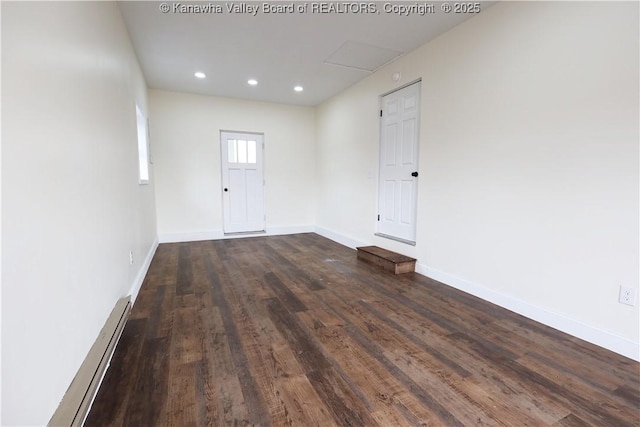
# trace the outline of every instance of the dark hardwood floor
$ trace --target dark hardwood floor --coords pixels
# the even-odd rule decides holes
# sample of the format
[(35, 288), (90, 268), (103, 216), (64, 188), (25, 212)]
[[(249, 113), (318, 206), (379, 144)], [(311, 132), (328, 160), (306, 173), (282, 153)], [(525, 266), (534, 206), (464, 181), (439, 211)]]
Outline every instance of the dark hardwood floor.
[(356, 252), (314, 234), (293, 235), (160, 245), (87, 421), (86, 426), (211, 426), (246, 425), (343, 426), (478, 426), (483, 425), (640, 426), (640, 367), (638, 363), (532, 321), (417, 274), (393, 275), (356, 259)]

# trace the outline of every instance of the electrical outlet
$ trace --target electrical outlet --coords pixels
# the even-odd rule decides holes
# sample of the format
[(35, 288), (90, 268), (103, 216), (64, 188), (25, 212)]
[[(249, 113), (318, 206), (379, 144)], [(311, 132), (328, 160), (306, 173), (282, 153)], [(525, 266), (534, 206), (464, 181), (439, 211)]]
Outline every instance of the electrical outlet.
[(129, 258), (131, 266), (134, 262), (134, 258), (133, 251), (130, 251)]
[(619, 301), (620, 303), (632, 306), (636, 306), (637, 293), (637, 289), (629, 286), (620, 285)]

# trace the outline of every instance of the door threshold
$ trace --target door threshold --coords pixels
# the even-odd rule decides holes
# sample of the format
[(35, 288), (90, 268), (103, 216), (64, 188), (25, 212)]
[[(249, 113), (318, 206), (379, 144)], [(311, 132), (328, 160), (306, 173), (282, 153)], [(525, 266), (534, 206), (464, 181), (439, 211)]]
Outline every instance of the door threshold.
[(416, 242), (401, 238), (381, 233), (374, 233), (376, 236), (385, 238), (396, 241), (413, 246), (416, 246)]
[(232, 237), (237, 236), (239, 237), (244, 236), (256, 236), (265, 235), (267, 231), (263, 230), (260, 230), (262, 231), (257, 231), (237, 232), (223, 232), (224, 236)]

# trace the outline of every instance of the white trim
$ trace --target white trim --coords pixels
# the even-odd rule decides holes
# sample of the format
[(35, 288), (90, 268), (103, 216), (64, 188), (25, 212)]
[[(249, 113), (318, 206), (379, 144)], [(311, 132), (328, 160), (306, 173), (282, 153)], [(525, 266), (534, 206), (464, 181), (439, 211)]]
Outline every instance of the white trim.
[(209, 240), (217, 240), (225, 238), (225, 236), (222, 230), (210, 230), (206, 231), (177, 232), (159, 234), (159, 243), (170, 243), (191, 242)]
[[(640, 362), (640, 343), (594, 327), (562, 314), (554, 312), (508, 295), (497, 292), (483, 285), (469, 281), (439, 270), (429, 267), (424, 264), (416, 262), (416, 273), (433, 279), (509, 310), (533, 320), (629, 358)], [(316, 227), (315, 232), (320, 235), (350, 248), (354, 249), (359, 246), (365, 246), (371, 244), (321, 227)]]
[(222, 230), (211, 230), (173, 233), (164, 233), (159, 235), (159, 243), (173, 243), (215, 240), (240, 238), (264, 236), (286, 235), (290, 234), (311, 233), (315, 231), (314, 227), (310, 225), (302, 225), (300, 226), (276, 227), (267, 227), (265, 232), (233, 234), (224, 234)]
[(640, 361), (640, 344), (610, 332), (599, 329), (564, 315), (493, 290), (480, 284), (469, 281), (416, 262), (416, 272), (447, 285), (475, 296), (526, 317), (586, 341), (617, 353), (634, 360)]
[[(223, 190), (221, 194), (222, 220), (224, 232), (228, 234), (235, 233), (251, 233), (257, 230), (263, 231), (266, 227), (265, 169), (265, 137), (264, 133), (226, 131), (220, 130), (219, 136), (220, 148), (220, 163), (221, 183)], [(234, 189), (244, 195), (245, 202), (249, 204), (249, 199), (260, 202), (244, 206), (255, 216), (253, 221), (246, 217), (240, 222), (233, 222), (231, 208), (233, 204), (230, 198), (233, 192), (227, 192), (230, 182), (230, 170), (238, 168), (243, 171), (254, 170), (258, 175), (259, 182), (255, 187), (259, 197), (250, 198), (246, 181), (240, 188)], [(256, 158), (254, 163), (249, 163), (248, 157), (244, 163), (239, 158), (237, 163), (230, 164), (228, 157), (228, 140), (255, 140), (256, 144)]]
[(133, 306), (142, 285), (158, 246), (160, 238), (156, 237), (150, 248), (148, 253), (143, 264), (140, 269), (135, 279), (129, 292), (131, 299), (131, 305)]
[[(159, 239), (157, 235), (149, 250), (144, 262), (139, 271), (135, 279), (129, 292), (131, 307), (133, 306), (149, 269), (151, 263), (159, 244)], [(119, 340), (124, 329), (123, 328), (117, 338), (114, 349), (109, 356), (106, 366), (98, 383), (95, 391), (81, 425), (85, 425), (84, 424), (93, 404), (103, 381), (110, 366), (111, 361), (115, 352), (115, 348)]]
[(355, 249), (360, 246), (368, 246), (372, 243), (359, 240), (321, 227), (315, 226), (315, 233), (334, 241), (350, 248)]
[[(375, 234), (379, 236), (397, 241), (414, 246), (416, 245), (417, 234), (418, 208), (419, 180), (415, 180), (415, 187), (413, 193), (413, 217), (412, 236), (413, 240), (408, 238), (393, 235), (388, 233), (384, 233), (380, 231), (381, 226), (380, 215), (382, 215), (381, 200), (381, 193), (384, 192), (381, 184), (383, 169), (381, 164), (383, 160), (382, 152), (384, 147), (385, 134), (384, 129), (386, 117), (383, 117), (383, 113), (385, 104), (385, 97), (392, 95), (398, 92), (409, 88), (415, 86), (417, 98), (416, 131), (417, 132), (415, 144), (415, 167), (414, 171), (419, 175), (420, 167), (419, 163), (420, 155), (421, 116), (422, 106), (422, 77), (418, 79), (385, 93), (379, 96), (379, 107), (380, 113), (378, 131), (378, 147), (377, 178), (376, 209)], [(397, 230), (386, 230), (397, 234)]]
[(414, 84), (423, 82), (422, 81), (422, 77), (419, 77), (419, 78), (393, 89), (380, 95), (380, 98), (382, 98), (393, 93), (401, 90)]
[(393, 236), (382, 233), (375, 232), (374, 235), (380, 237), (387, 239), (396, 241), (405, 244), (412, 246), (416, 246), (416, 242)]
[(302, 226), (294, 226), (272, 227), (267, 227), (266, 231), (266, 235), (286, 235), (293, 234), (312, 233), (315, 231), (315, 227), (311, 225), (306, 225)]

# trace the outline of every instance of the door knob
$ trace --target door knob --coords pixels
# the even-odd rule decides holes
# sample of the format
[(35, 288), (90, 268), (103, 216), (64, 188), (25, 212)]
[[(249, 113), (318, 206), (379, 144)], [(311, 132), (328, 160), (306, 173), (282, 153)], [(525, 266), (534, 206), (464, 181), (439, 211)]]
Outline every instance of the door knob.
[(224, 192), (227, 192), (228, 190), (228, 188), (224, 188)]
[(411, 176), (416, 177), (418, 177), (418, 173), (419, 172), (415, 171), (411, 173)]

